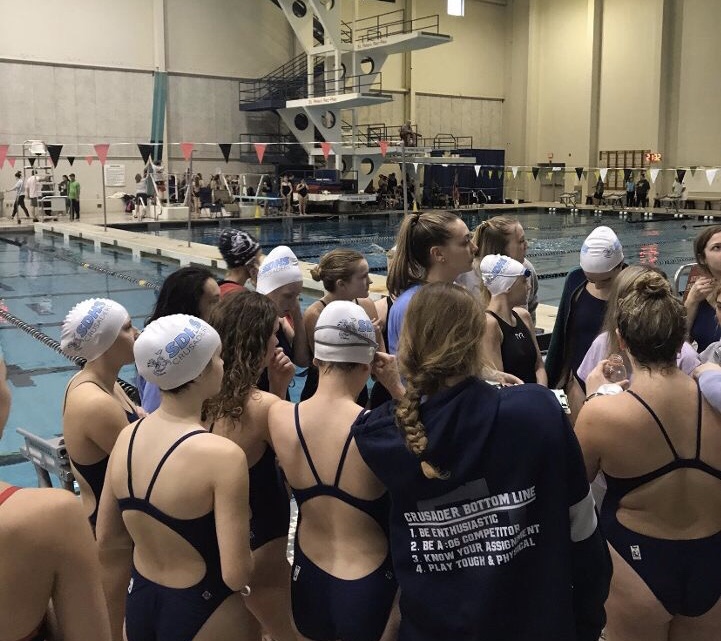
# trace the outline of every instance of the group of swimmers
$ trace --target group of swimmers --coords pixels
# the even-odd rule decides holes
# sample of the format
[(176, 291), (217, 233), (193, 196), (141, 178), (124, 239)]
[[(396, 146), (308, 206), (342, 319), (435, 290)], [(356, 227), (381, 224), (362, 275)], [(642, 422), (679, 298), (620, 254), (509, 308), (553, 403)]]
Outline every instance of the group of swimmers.
[[(0, 482), (0, 641), (53, 638), (146, 641), (224, 639), (401, 640), (476, 639), (597, 641), (605, 625), (607, 640), (716, 639), (721, 636), (721, 589), (715, 564), (721, 542), (721, 368), (701, 361), (688, 336), (705, 354), (721, 338), (706, 309), (721, 308), (721, 227), (706, 228), (696, 241), (697, 262), (704, 273), (689, 287), (685, 303), (675, 296), (664, 274), (652, 266), (627, 265), (619, 239), (609, 227), (598, 227), (583, 241), (579, 268), (568, 275), (546, 363), (541, 359), (533, 325), (539, 279), (526, 257), (527, 241), (517, 219), (493, 217), (471, 232), (459, 216), (433, 210), (404, 217), (389, 261), (388, 296), (371, 302), (368, 262), (357, 252), (339, 248), (323, 256), (311, 276), (324, 284), (324, 296), (302, 313), (298, 302), (304, 276), (291, 249), (280, 245), (264, 256), (257, 241), (244, 231), (224, 229), (218, 245), (229, 270), (219, 283), (204, 267), (181, 268), (166, 279), (142, 333), (135, 329), (126, 310), (115, 301), (93, 297), (69, 311), (62, 328), (62, 349), (87, 361), (68, 385), (63, 411), (63, 434), (80, 490), (81, 504), (63, 490), (21, 489)], [(136, 363), (141, 404), (137, 407), (116, 382), (122, 366)], [(299, 508), (292, 563), (286, 559), (291, 495)], [(296, 367), (308, 369), (300, 404), (287, 400)], [(625, 380), (608, 381), (604, 369), (614, 353), (622, 354)], [(565, 389), (571, 402), (568, 416), (548, 387)]]

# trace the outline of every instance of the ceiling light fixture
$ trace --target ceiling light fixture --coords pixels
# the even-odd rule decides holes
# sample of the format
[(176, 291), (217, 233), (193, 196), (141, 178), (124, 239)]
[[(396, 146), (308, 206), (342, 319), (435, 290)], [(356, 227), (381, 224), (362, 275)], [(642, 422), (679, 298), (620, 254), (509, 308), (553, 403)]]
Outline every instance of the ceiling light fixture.
[(447, 11), (448, 15), (455, 16), (464, 16), (464, 0), (447, 0)]

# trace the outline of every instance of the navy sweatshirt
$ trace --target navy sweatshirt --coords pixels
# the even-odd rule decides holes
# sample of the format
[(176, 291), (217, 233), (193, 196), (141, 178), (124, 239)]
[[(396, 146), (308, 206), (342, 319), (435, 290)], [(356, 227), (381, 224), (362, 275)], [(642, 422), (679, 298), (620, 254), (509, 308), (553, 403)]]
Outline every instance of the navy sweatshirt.
[(446, 480), (426, 479), (395, 422), (392, 401), (360, 417), (354, 427), (355, 440), (366, 463), (388, 488), (392, 498), (391, 527), (391, 552), (401, 592), (401, 618), (400, 641), (436, 641), (454, 638), (465, 641), (597, 641), (605, 621), (604, 605), (609, 589), (611, 565), (607, 547), (598, 529), (595, 509), (586, 475), (580, 447), (553, 393), (535, 383), (499, 390), (473, 377), (436, 394), (420, 406), (429, 443), (423, 458), (449, 474)]

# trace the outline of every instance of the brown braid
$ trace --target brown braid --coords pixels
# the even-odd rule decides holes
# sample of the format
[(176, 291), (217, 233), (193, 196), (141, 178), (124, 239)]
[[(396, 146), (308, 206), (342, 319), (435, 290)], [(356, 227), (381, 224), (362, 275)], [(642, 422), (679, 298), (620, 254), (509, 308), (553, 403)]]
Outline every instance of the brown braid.
[[(406, 395), (398, 402), (395, 413), (397, 426), (403, 431), (408, 449), (419, 458), (423, 458), (428, 444), (425, 428), (420, 417), (420, 400), (423, 395), (430, 396), (444, 388), (449, 379), (459, 376), (480, 376), (482, 366), (481, 337), (485, 327), (485, 316), (477, 300), (462, 287), (446, 283), (434, 283), (425, 286), (413, 297), (407, 309), (399, 342), (398, 355), (398, 367), (406, 382)], [(421, 469), (428, 479), (447, 479), (449, 474), (427, 460), (421, 460)], [(449, 326), (448, 319), (454, 319)]]

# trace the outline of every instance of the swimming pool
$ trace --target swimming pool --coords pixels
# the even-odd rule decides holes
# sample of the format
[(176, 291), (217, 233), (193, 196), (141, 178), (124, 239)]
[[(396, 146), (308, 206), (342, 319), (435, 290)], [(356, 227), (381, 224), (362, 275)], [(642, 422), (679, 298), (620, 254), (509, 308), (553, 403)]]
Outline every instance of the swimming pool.
[[(609, 225), (617, 232), (628, 263), (651, 263), (661, 268), (672, 278), (679, 265), (692, 261), (693, 239), (703, 225), (690, 220), (681, 220), (668, 217), (651, 220), (628, 220), (609, 215), (601, 217), (582, 214), (550, 214), (545, 210), (520, 210), (504, 212), (521, 220), (529, 243), (528, 257), (534, 265), (542, 282), (539, 293), (539, 302), (558, 305), (565, 275), (578, 264), (579, 251), (584, 238), (598, 225)], [(266, 251), (279, 244), (289, 245), (301, 260), (316, 262), (322, 254), (336, 247), (351, 247), (366, 255), (372, 272), (386, 272), (385, 251), (393, 246), (401, 216), (394, 214), (370, 218), (343, 216), (324, 220), (300, 221), (296, 218), (280, 221), (240, 221), (232, 224), (256, 236)], [(221, 230), (229, 225), (225, 220), (215, 225), (192, 228), (190, 240), (215, 246)], [(499, 211), (482, 211), (461, 214), (470, 229)], [(166, 228), (152, 233), (178, 239), (188, 240), (188, 229)]]
[[(159, 284), (176, 267), (165, 262), (146, 258), (135, 260), (126, 252), (105, 248), (97, 253), (91, 245), (73, 241), (66, 245), (62, 238), (6, 233), (0, 236), (0, 302), (11, 313), (58, 341), (61, 322), (72, 305), (89, 296), (104, 296), (116, 300), (125, 306), (137, 327), (141, 327), (154, 304), (156, 291), (138, 285), (135, 281), (143, 279)], [(693, 239), (701, 225), (676, 219), (631, 222), (610, 217), (577, 216), (526, 211), (516, 213), (524, 226), (529, 243), (529, 257), (537, 268), (541, 280), (539, 296), (541, 303), (558, 303), (566, 271), (578, 265), (578, 251), (583, 240), (596, 225), (605, 224), (612, 226), (621, 238), (628, 263), (651, 262), (663, 268), (671, 277), (679, 265), (691, 261), (693, 253)], [(77, 368), (67, 359), (13, 325), (0, 323), (0, 343), (5, 353), (13, 399), (11, 414), (0, 447), (0, 463), (3, 479), (24, 486), (36, 485), (34, 469), (17, 454), (21, 441), (15, 430), (21, 427), (48, 439), (61, 431), (60, 417), (65, 385)], [(399, 216), (392, 215), (367, 218), (336, 217), (327, 220), (233, 223), (257, 236), (266, 251), (278, 244), (289, 244), (302, 260), (316, 261), (323, 252), (338, 246), (354, 247), (365, 253), (375, 271), (385, 270), (385, 251), (393, 245)], [(214, 244), (226, 221), (217, 224), (193, 228), (192, 241)], [(187, 229), (165, 229), (152, 233), (186, 239)], [(471, 228), (487, 217), (485, 212), (463, 216)], [(133, 381), (134, 369), (126, 366), (120, 376)]]

